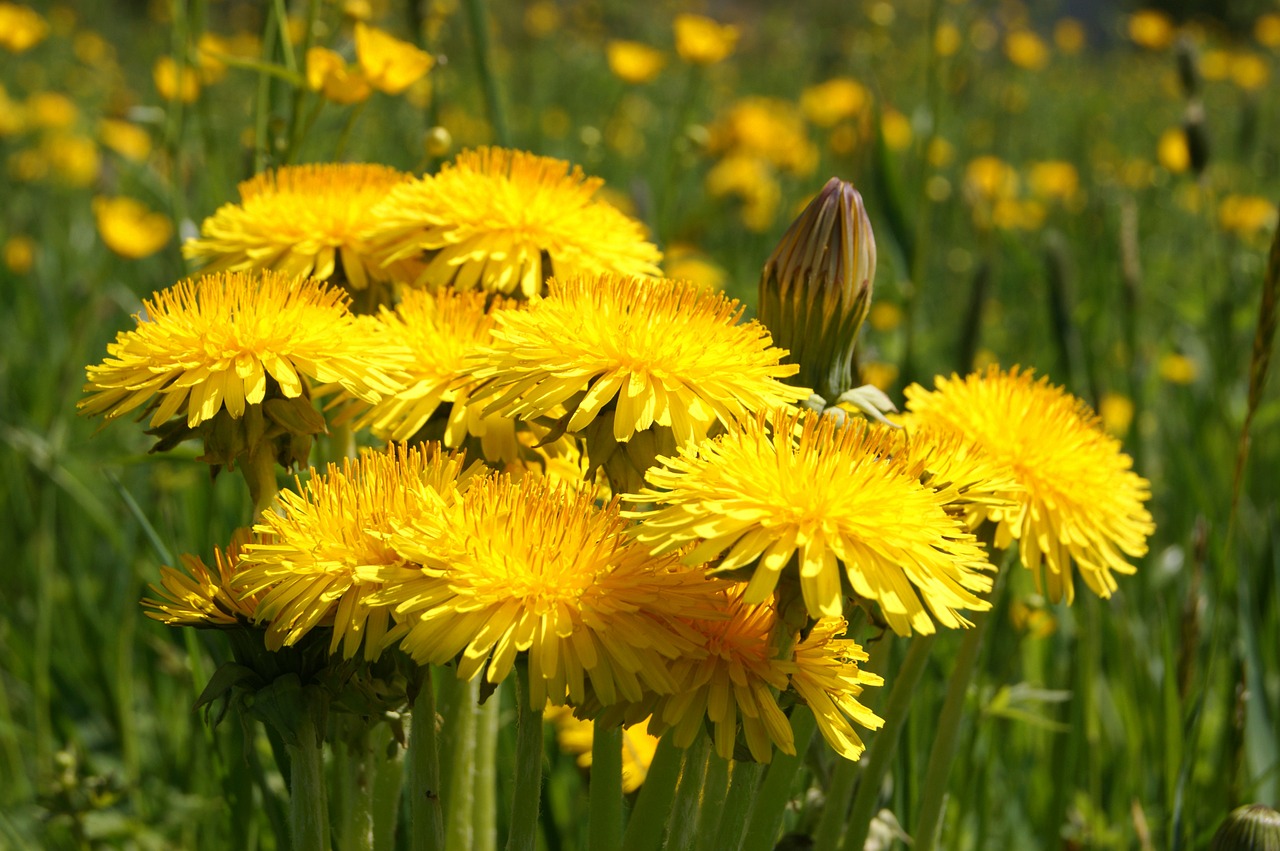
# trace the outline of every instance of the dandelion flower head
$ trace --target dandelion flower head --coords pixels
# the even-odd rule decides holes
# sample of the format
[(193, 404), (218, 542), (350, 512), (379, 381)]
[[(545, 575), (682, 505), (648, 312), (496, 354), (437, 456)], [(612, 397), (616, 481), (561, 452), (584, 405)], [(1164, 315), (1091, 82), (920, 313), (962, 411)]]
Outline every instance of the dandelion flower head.
[(147, 616), (169, 625), (226, 628), (249, 625), (254, 619), (258, 598), (254, 595), (243, 595), (237, 590), (240, 556), (250, 536), (248, 528), (237, 531), (227, 549), (215, 549), (214, 569), (210, 569), (200, 557), (188, 554), (181, 555), (182, 571), (168, 566), (161, 566), (161, 587), (150, 586), (159, 598), (145, 598), (141, 603), (149, 609)]
[(847, 631), (847, 622), (842, 618), (823, 618), (816, 623), (805, 638), (794, 648), (790, 679), (791, 686), (814, 714), (823, 737), (837, 753), (849, 760), (858, 760), (866, 748), (852, 723), (870, 730), (880, 729), (884, 722), (857, 699), (865, 686), (883, 686), (883, 677), (861, 670), (858, 663), (868, 660), (866, 652), (853, 640), (839, 637)]

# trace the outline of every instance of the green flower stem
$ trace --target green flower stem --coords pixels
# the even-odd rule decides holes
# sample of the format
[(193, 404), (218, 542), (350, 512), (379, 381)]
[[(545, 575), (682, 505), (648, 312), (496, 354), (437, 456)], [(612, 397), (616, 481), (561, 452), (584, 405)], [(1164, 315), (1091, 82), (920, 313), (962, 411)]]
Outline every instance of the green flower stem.
[(330, 847), (322, 740), (309, 704), (304, 704), (304, 709), (297, 721), (297, 744), (289, 746), (290, 760), (290, 831), (292, 835), (294, 851), (326, 851)]
[(454, 704), (448, 718), (453, 728), (448, 787), (445, 805), (447, 809), (444, 851), (471, 851), (475, 840), (473, 812), (475, 800), (475, 788), (473, 774), (475, 764), (478, 703), (480, 681), (477, 677), (459, 689), (458, 698)]
[(660, 740), (631, 816), (622, 843), (622, 851), (652, 851), (659, 848), (684, 758), (684, 752), (673, 744), (674, 733), (669, 730)]
[(712, 747), (708, 760), (697, 817), (697, 831), (696, 840), (693, 846), (697, 851), (717, 851), (718, 846), (714, 842), (726, 800), (731, 763), (714, 752)]
[(875, 814), (883, 779), (888, 770), (901, 731), (905, 723), (911, 700), (937, 637), (935, 633), (928, 635), (917, 635), (911, 640), (907, 654), (902, 666), (895, 674), (884, 714), (884, 726), (874, 734), (874, 739), (863, 760), (864, 767), (857, 788), (845, 838), (842, 848), (846, 851), (863, 851), (871, 822)]
[(263, 447), (240, 463), (239, 469), (247, 484), (254, 510), (255, 519), (262, 515), (271, 505), (279, 491), (279, 486), (276, 471), (276, 459), (264, 442)]
[(404, 775), (403, 748), (392, 746), (392, 732), (389, 725), (383, 724), (374, 729), (376, 734), (373, 745), (373, 752), (377, 760), (372, 792), (374, 851), (394, 851)]
[(691, 65), (682, 96), (675, 114), (675, 120), (669, 136), (670, 142), (664, 153), (665, 160), (661, 164), (658, 171), (662, 178), (655, 216), (655, 231), (663, 241), (670, 237), (671, 225), (669, 219), (680, 188), (679, 174), (680, 152), (679, 147), (685, 128), (689, 125), (705, 76), (703, 65)]
[(541, 707), (535, 708), (531, 706), (527, 667), (517, 664), (516, 712), (517, 718), (515, 780), (507, 851), (532, 851), (535, 846), (540, 808), (543, 765), (543, 720)]
[(709, 851), (719, 851), (723, 849), (738, 849), (741, 845), (743, 833), (749, 821), (757, 797), (756, 793), (764, 767), (761, 763), (734, 761), (731, 768), (728, 791), (723, 803), (714, 842), (703, 847)]
[[(863, 764), (841, 758), (837, 760), (825, 798), (825, 803), (814, 838), (814, 848), (837, 848), (846, 825), (850, 804), (855, 786)], [(892, 642), (885, 636), (870, 646), (868, 662), (862, 667), (868, 671), (879, 673), (887, 670)], [(875, 709), (883, 690), (878, 688), (865, 691), (860, 699), (868, 708)]]
[(711, 747), (710, 739), (705, 732), (700, 732), (687, 751), (668, 820), (668, 836), (665, 848), (675, 851), (684, 851), (693, 847), (697, 834), (700, 803), (704, 789), (706, 773)]
[(603, 725), (598, 721), (594, 724), (593, 735), (589, 793), (588, 848), (617, 848), (622, 838), (622, 745), (623, 735), (620, 727)]
[(746, 840), (742, 847), (746, 851), (769, 851), (774, 848), (799, 767), (803, 762), (816, 727), (816, 718), (806, 706), (796, 706), (790, 719), (794, 738), (795, 754), (775, 753), (760, 789), (747, 831)]
[(496, 851), (497, 841), (496, 829), (497, 823), (497, 748), (501, 703), (499, 694), (494, 692), (478, 710), (476, 757), (474, 777), (475, 797), (473, 816), (475, 827), (475, 838), (474, 851)]
[(374, 851), (374, 831), (373, 827), (375, 762), (368, 726), (358, 718), (345, 725), (350, 729), (358, 725), (364, 729), (353, 729), (345, 741), (335, 747), (335, 772), (340, 796), (338, 837), (342, 851)]
[(478, 73), (485, 99), (487, 111), (498, 145), (505, 147), (512, 145), (505, 113), (493, 65), (491, 43), (488, 25), (486, 4), (481, 0), (466, 0), (464, 5), (474, 48)]
[(436, 704), (431, 667), (422, 667), (422, 681), (413, 703), (409, 741), (407, 750), (410, 830), (410, 847), (415, 848), (440, 848), (443, 844), (443, 816), (440, 797), (440, 777), (436, 723)]

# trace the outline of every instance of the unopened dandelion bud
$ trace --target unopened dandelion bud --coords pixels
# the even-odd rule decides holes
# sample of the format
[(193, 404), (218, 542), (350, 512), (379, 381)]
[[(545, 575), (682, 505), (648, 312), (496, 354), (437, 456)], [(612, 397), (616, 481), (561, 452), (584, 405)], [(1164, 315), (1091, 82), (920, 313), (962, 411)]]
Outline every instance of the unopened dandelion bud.
[(854, 386), (853, 354), (859, 330), (870, 308), (876, 261), (874, 235), (861, 197), (851, 184), (833, 177), (790, 227), (763, 268), (759, 294), (759, 318), (771, 331), (775, 344), (790, 351), (788, 360), (801, 366), (792, 383), (813, 388), (825, 399), (832, 400)]
[(1203, 107), (1199, 102), (1193, 102), (1187, 106), (1183, 121), (1183, 129), (1186, 139), (1191, 169), (1197, 175), (1202, 174), (1207, 166), (1210, 152), (1207, 132), (1205, 125), (1205, 115)]
[(1259, 803), (1236, 808), (1221, 825), (1211, 840), (1210, 851), (1280, 851), (1280, 812)]
[(1183, 35), (1177, 42), (1175, 55), (1178, 77), (1184, 97), (1193, 98), (1199, 93), (1201, 77), (1199, 70), (1199, 57), (1194, 40), (1187, 35)]

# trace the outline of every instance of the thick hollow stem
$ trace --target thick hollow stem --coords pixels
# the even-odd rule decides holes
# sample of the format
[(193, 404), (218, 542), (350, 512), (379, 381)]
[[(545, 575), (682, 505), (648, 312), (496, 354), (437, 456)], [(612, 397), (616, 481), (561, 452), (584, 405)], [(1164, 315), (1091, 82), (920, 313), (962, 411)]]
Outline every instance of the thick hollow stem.
[(510, 831), (506, 847), (508, 851), (532, 851), (535, 846), (539, 814), (543, 763), (543, 715), (541, 707), (535, 708), (530, 705), (530, 694), (527, 669), (522, 665), (516, 665), (517, 681), (516, 700), (517, 722), (516, 761)]
[(593, 729), (592, 759), (590, 775), (588, 832), (590, 848), (617, 848), (622, 839), (622, 732), (620, 727), (603, 725), (597, 721)]
[(436, 723), (436, 705), (431, 667), (424, 667), (422, 681), (417, 695), (414, 700), (407, 757), (411, 848), (440, 848), (443, 844), (443, 818), (440, 794), (440, 777)]

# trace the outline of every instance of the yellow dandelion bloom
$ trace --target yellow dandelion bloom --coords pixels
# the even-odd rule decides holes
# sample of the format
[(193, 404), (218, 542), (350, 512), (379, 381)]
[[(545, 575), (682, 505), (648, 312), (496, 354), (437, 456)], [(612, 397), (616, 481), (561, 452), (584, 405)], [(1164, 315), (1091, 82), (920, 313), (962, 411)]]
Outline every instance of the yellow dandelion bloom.
[(200, 81), (197, 68), (187, 65), (181, 65), (175, 61), (173, 57), (165, 55), (159, 58), (153, 68), (153, 80), (158, 93), (167, 101), (179, 101), (183, 103), (193, 103), (198, 99), (200, 92)]
[(842, 121), (860, 116), (870, 104), (871, 96), (866, 87), (852, 78), (839, 77), (802, 90), (800, 102), (800, 109), (808, 121), (818, 127), (830, 128)]
[(814, 625), (808, 636), (794, 648), (792, 665), (789, 669), (791, 686), (814, 714), (820, 732), (836, 753), (849, 760), (858, 760), (866, 748), (852, 723), (870, 730), (880, 729), (884, 721), (857, 700), (865, 686), (882, 686), (883, 677), (861, 670), (857, 664), (868, 659), (866, 652), (853, 640), (840, 638), (847, 630), (847, 622), (842, 618), (823, 618)]
[(1165, 130), (1160, 137), (1157, 144), (1157, 159), (1161, 166), (1170, 172), (1176, 174), (1186, 172), (1190, 166), (1190, 152), (1185, 130), (1181, 127), (1172, 127)]
[(63, 93), (51, 91), (33, 93), (25, 100), (26, 114), (33, 126), (52, 130), (70, 130), (77, 124), (81, 113), (73, 100)]
[(517, 307), (517, 303), (502, 299), (494, 300), (482, 292), (406, 290), (394, 311), (383, 306), (380, 318), (392, 339), (397, 340), (413, 353), (414, 361), (408, 366), (409, 379), (402, 388), (370, 407), (357, 401), (355, 410), (365, 409), (356, 422), (356, 428), (370, 427), (379, 438), (404, 442), (419, 433), (442, 405), (448, 412), (442, 436), (446, 446), (458, 447), (469, 434), (480, 438), (486, 459), (514, 460), (517, 453), (515, 421), (501, 416), (482, 416), (482, 404), (472, 404), (471, 395), (476, 385), (468, 357), (490, 342), (496, 312)]
[(462, 152), (439, 172), (395, 188), (377, 212), (380, 222), (377, 232), (385, 261), (417, 263), (414, 285), (520, 293), (531, 298), (540, 295), (547, 277), (610, 272), (642, 276), (659, 275), (660, 251), (645, 239), (642, 225), (595, 197), (604, 182), (563, 161), (497, 147)]
[(1255, 40), (1262, 46), (1273, 49), (1280, 48), (1280, 14), (1272, 12), (1260, 15), (1255, 22), (1253, 32)]
[(394, 608), (409, 629), (400, 644), (419, 663), (446, 664), (458, 657), (458, 677), (470, 680), (483, 672), (492, 684), (509, 676), (518, 653), (527, 653), (531, 707), (585, 701), (587, 685), (604, 704), (641, 699), (646, 690), (667, 694), (677, 688), (667, 672), (667, 660), (698, 655), (690, 630), (676, 622), (681, 618), (715, 616), (711, 601), (716, 583), (708, 582), (702, 570), (683, 568), (677, 558), (654, 558), (627, 536), (615, 501), (600, 509), (593, 491), (558, 488), (542, 477), (525, 476), (517, 485), (503, 475), (476, 482), (456, 504), (416, 515), (390, 542), (405, 558), (423, 566), (376, 572), (388, 582), (384, 592), (371, 599)]
[(173, 238), (174, 228), (170, 219), (162, 213), (154, 212), (135, 199), (124, 197), (95, 197), (91, 203), (98, 231), (104, 243), (115, 253), (130, 259), (138, 259), (152, 255), (163, 248)]
[(1277, 221), (1277, 207), (1267, 197), (1231, 194), (1225, 197), (1219, 204), (1218, 213), (1220, 226), (1225, 230), (1246, 238), (1253, 237), (1259, 233), (1273, 230)]
[(1015, 65), (1026, 70), (1037, 71), (1042, 69), (1049, 63), (1050, 53), (1048, 45), (1035, 33), (1029, 30), (1019, 29), (1007, 34), (1004, 41), (1004, 51), (1007, 58)]
[(32, 269), (35, 263), (37, 247), (35, 240), (25, 234), (19, 234), (10, 237), (5, 241), (0, 255), (2, 255), (5, 266), (16, 275), (24, 275)]
[(720, 63), (734, 51), (739, 35), (738, 27), (731, 25), (723, 25), (708, 17), (686, 13), (676, 15), (673, 25), (677, 53), (683, 61), (696, 65), (710, 65)]
[(198, 556), (187, 554), (180, 557), (183, 570), (161, 566), (161, 586), (150, 585), (157, 597), (142, 600), (147, 616), (169, 625), (226, 628), (251, 625), (259, 601), (256, 595), (241, 593), (237, 588), (243, 548), (251, 536), (248, 529), (237, 530), (226, 550), (216, 548), (213, 571)]
[(758, 233), (766, 231), (773, 225), (781, 198), (781, 189), (770, 162), (753, 154), (735, 152), (723, 158), (708, 172), (705, 180), (707, 193), (714, 198), (735, 197), (741, 201), (741, 217), (744, 225), (750, 230)]
[(306, 77), (308, 88), (321, 92), (325, 99), (341, 105), (349, 105), (366, 100), (372, 92), (372, 87), (359, 66), (349, 66), (340, 54), (327, 48), (315, 46), (308, 49), (305, 60)]
[(1055, 45), (1063, 55), (1074, 55), (1080, 53), (1086, 45), (1087, 37), (1085, 27), (1078, 19), (1067, 17), (1058, 20), (1054, 25), (1053, 38)]
[(1163, 381), (1178, 385), (1188, 385), (1194, 383), (1198, 375), (1199, 370), (1195, 361), (1187, 355), (1175, 352), (1169, 352), (1161, 357), (1158, 364), (1158, 373)]
[(606, 59), (611, 72), (622, 81), (631, 84), (643, 84), (652, 81), (665, 65), (666, 59), (662, 52), (643, 43), (625, 40), (610, 40), (606, 45)]
[(1028, 170), (1027, 181), (1029, 187), (1034, 194), (1042, 199), (1069, 202), (1076, 197), (1080, 187), (1078, 171), (1070, 161), (1052, 160), (1033, 163)]
[(780, 411), (733, 426), (725, 435), (686, 449), (646, 473), (650, 486), (627, 499), (654, 507), (634, 514), (643, 520), (632, 533), (660, 555), (696, 543), (684, 558), (692, 564), (716, 559), (713, 572), (751, 570), (743, 600), (754, 604), (769, 599), (784, 571), (798, 580), (806, 608), (812, 617), (839, 616), (843, 611), (842, 576), (859, 599), (877, 602), (890, 626), (900, 634), (934, 632), (933, 616), (947, 628), (968, 625), (958, 611), (990, 608), (978, 595), (991, 587), (986, 556), (960, 520), (947, 512), (955, 492), (923, 485), (895, 430), (856, 420), (841, 428), (832, 418)]
[(972, 531), (997, 512), (1005, 513), (1016, 507), (1022, 489), (1011, 471), (995, 459), (981, 446), (960, 432), (926, 423), (919, 423), (910, 415), (900, 417), (907, 431), (905, 454), (912, 474), (946, 500), (946, 510), (963, 518), (966, 528)]
[[(622, 732), (622, 791), (628, 794), (637, 790), (644, 782), (656, 751), (659, 739), (648, 731), (648, 718), (638, 723), (624, 726)], [(577, 755), (577, 764), (583, 768), (591, 768), (594, 726), (591, 721), (576, 718), (569, 706), (549, 707), (544, 714), (544, 719), (555, 725), (557, 740), (562, 750), (568, 753)]]
[(1241, 52), (1232, 55), (1230, 62), (1230, 76), (1234, 84), (1245, 91), (1257, 91), (1261, 89), (1267, 84), (1270, 74), (1270, 66), (1267, 60), (1263, 57), (1253, 53)]
[(103, 119), (99, 125), (99, 138), (103, 145), (129, 160), (136, 162), (145, 161), (151, 152), (152, 144), (151, 136), (145, 129), (127, 121), (115, 119)]
[(0, 47), (14, 54), (25, 52), (45, 39), (49, 31), (49, 25), (35, 10), (23, 5), (4, 2), (0, 4)]
[(393, 449), (383, 452), (365, 451), (358, 460), (345, 459), (341, 467), (330, 464), (324, 474), (311, 477), (298, 491), (281, 490), (274, 511), (265, 512), (255, 529), (256, 539), (246, 544), (236, 582), (246, 593), (258, 596), (255, 620), (267, 626), (266, 646), (273, 650), (295, 644), (314, 627), (332, 626), (330, 654), (342, 646), (344, 658), (352, 658), (363, 642), (365, 659), (373, 659), (404, 630), (393, 627), (389, 609), (369, 602), (382, 583), (372, 576), (379, 568), (408, 569), (406, 559), (388, 542), (395, 527), (422, 513), (440, 512), (470, 486), (480, 465), (466, 467), (463, 455), (447, 455), (430, 446)]
[(373, 258), (369, 237), (378, 222), (371, 210), (397, 186), (409, 180), (409, 176), (389, 167), (370, 164), (324, 164), (285, 167), (255, 176), (239, 185), (240, 204), (225, 204), (201, 224), (201, 236), (187, 241), (183, 247), (184, 256), (206, 264), (205, 271), (268, 269), (292, 276), (309, 276), (363, 290), (373, 283), (387, 280), (388, 274)]
[(412, 44), (402, 41), (379, 29), (357, 22), (355, 26), (355, 40), (357, 59), (365, 76), (374, 88), (391, 95), (398, 95), (425, 75), (434, 66), (434, 57)]
[(1130, 16), (1128, 23), (1128, 33), (1131, 40), (1138, 46), (1152, 50), (1162, 50), (1171, 46), (1176, 36), (1176, 29), (1174, 23), (1164, 12), (1153, 9), (1142, 9)]
[(966, 191), (975, 202), (993, 203), (1001, 199), (1012, 198), (1018, 193), (1019, 179), (1016, 171), (1012, 166), (995, 156), (985, 155), (971, 160), (966, 167), (964, 180)]
[(909, 410), (919, 423), (954, 429), (980, 445), (994, 461), (1012, 471), (1022, 491), (1013, 510), (992, 510), (988, 517), (997, 524), (995, 545), (1005, 549), (1018, 540), (1023, 564), (1032, 571), (1053, 600), (1074, 598), (1071, 564), (1074, 560), (1090, 590), (1106, 598), (1117, 588), (1113, 573), (1130, 574), (1136, 570), (1124, 557), (1140, 557), (1147, 552), (1146, 538), (1154, 531), (1153, 519), (1143, 504), (1150, 496), (1149, 483), (1131, 470), (1132, 459), (1120, 451), (1119, 441), (1104, 432), (1097, 417), (1078, 399), (1016, 367), (1005, 373), (993, 364), (984, 374), (936, 379), (934, 392), (915, 384), (905, 390)]
[(247, 405), (261, 404), (271, 383), (286, 399), (302, 396), (307, 380), (338, 383), (354, 395), (374, 401), (398, 388), (402, 376), (398, 368), (408, 358), (399, 348), (380, 341), (361, 331), (346, 307), (344, 293), (313, 279), (297, 279), (266, 272), (253, 274), (223, 273), (184, 281), (145, 300), (135, 329), (118, 333), (105, 362), (87, 368), (86, 398), (77, 403), (82, 414), (117, 418), (147, 402), (153, 402), (152, 428), (180, 414), (191, 428), (212, 418), (225, 408), (232, 418), (241, 418)]
[(763, 160), (779, 170), (802, 176), (812, 173), (818, 162), (818, 150), (808, 137), (800, 111), (794, 104), (779, 99), (762, 97), (747, 97), (736, 102), (715, 119), (709, 130), (708, 148), (711, 152), (733, 156), (748, 156)]
[(881, 133), (886, 144), (891, 150), (900, 151), (906, 150), (911, 145), (914, 135), (911, 123), (907, 116), (894, 108), (885, 109), (881, 117)]

